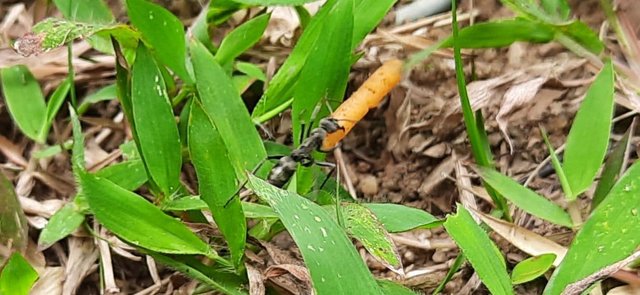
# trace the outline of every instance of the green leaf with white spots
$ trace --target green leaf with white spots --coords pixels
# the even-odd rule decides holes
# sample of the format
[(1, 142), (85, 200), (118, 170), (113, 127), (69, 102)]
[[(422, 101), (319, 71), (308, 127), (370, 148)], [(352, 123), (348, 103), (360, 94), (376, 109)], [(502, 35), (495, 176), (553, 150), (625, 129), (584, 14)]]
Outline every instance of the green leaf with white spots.
[(625, 173), (611, 190), (607, 196), (592, 213), (590, 217), (585, 223), (574, 239), (565, 257), (552, 276), (543, 294), (559, 294), (570, 284), (586, 277), (606, 267), (631, 255), (640, 245), (640, 162), (635, 162)]
[(382, 224), (368, 208), (359, 204), (353, 203), (342, 203), (342, 211), (345, 222), (345, 229), (350, 236), (360, 241), (367, 251), (377, 259), (381, 263), (391, 270), (397, 273), (402, 273), (402, 264), (396, 248), (388, 233)]
[(317, 294), (383, 294), (367, 267), (344, 231), (327, 211), (318, 205), (292, 192), (279, 189), (250, 174), (248, 185), (257, 195), (274, 209), (298, 246), (301, 252), (312, 279)]

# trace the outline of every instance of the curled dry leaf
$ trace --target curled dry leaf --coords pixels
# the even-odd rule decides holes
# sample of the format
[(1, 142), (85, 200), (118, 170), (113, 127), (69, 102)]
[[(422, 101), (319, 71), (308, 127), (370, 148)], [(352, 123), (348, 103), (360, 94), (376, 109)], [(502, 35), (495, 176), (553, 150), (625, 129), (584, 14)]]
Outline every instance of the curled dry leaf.
[(245, 262), (245, 266), (247, 270), (247, 274), (249, 283), (249, 295), (260, 295), (265, 294), (266, 290), (264, 283), (264, 278), (260, 270)]
[(65, 267), (46, 267), (45, 269), (39, 272), (39, 278), (32, 288), (29, 294), (34, 295), (62, 294), (62, 282), (66, 280), (65, 275)]
[[(286, 46), (290, 46), (293, 44), (293, 40), (296, 30), (300, 25), (299, 17), (295, 9), (291, 6), (276, 6), (268, 9), (271, 14), (270, 21), (265, 31), (264, 38), (267, 39), (270, 44), (278, 44)], [(305, 4), (304, 7), (313, 16), (326, 1), (316, 1), (316, 2)]]
[(511, 152), (513, 155), (513, 145), (507, 131), (507, 125), (506, 117), (511, 111), (528, 103), (534, 98), (542, 86), (548, 79), (547, 77), (541, 76), (522, 83), (515, 85), (508, 89), (504, 95), (504, 100), (496, 117), (499, 128), (507, 142)]
[(86, 276), (93, 272), (97, 266), (96, 261), (98, 258), (98, 250), (91, 239), (83, 238), (69, 237), (69, 256), (65, 271), (66, 275), (66, 280), (64, 281), (62, 294), (74, 294)]

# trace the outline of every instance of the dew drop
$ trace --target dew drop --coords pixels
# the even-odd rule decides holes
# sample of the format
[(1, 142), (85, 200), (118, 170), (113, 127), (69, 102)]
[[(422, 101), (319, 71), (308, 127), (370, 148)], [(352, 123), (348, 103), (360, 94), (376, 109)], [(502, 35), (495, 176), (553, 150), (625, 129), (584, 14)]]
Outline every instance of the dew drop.
[(328, 237), (327, 232), (325, 228), (321, 227), (320, 229), (322, 233), (323, 237)]
[(323, 220), (319, 217), (317, 216), (314, 217), (315, 221), (320, 222)]
[(635, 208), (631, 210), (631, 214), (634, 216), (637, 216), (638, 214), (638, 210), (639, 209)]
[(310, 250), (315, 252), (316, 250), (312, 245), (308, 245), (307, 248)]
[(598, 246), (597, 249), (598, 252), (603, 252), (605, 248), (604, 246)]

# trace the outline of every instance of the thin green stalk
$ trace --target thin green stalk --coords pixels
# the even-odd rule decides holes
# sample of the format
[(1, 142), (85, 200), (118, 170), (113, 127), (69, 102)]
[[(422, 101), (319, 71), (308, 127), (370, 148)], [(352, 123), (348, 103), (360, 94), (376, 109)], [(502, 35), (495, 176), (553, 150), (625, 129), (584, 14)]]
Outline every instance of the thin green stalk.
[[(466, 130), (471, 144), (472, 152), (474, 158), (478, 164), (483, 167), (493, 167), (491, 159), (487, 156), (491, 152), (486, 150), (483, 144), (483, 134), (480, 133), (479, 128), (484, 132), (484, 126), (477, 126), (476, 119), (468, 97), (460, 49), (458, 42), (459, 29), (458, 26), (456, 8), (456, 1), (452, 0), (452, 19), (453, 43), (456, 77), (457, 83)], [(487, 191), (496, 205), (498, 209), (502, 211), (503, 218), (508, 221), (512, 221), (509, 213), (509, 209), (504, 198), (489, 186), (485, 185)]]
[(72, 43), (71, 41), (67, 43), (67, 49), (68, 57), (67, 55), (68, 63), (68, 75), (67, 79), (70, 79), (70, 91), (71, 103), (74, 109), (77, 109), (77, 102), (75, 84), (75, 73), (72, 61), (73, 61), (73, 54)]
[(254, 120), (255, 124), (261, 124), (267, 121), (277, 115), (283, 111), (291, 105), (293, 101), (293, 97), (282, 104), (270, 111), (265, 113)]

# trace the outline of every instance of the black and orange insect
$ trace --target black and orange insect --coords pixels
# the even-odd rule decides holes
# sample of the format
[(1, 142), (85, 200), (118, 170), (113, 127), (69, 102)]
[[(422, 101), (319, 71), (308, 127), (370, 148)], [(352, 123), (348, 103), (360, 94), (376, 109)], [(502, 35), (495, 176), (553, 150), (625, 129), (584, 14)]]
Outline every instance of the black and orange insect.
[(378, 106), (386, 95), (400, 82), (403, 64), (400, 60), (395, 59), (386, 62), (371, 75), (363, 84), (328, 117), (320, 120), (319, 126), (311, 131), (309, 136), (295, 149), (287, 156), (280, 158), (267, 177), (267, 181), (277, 187), (283, 187), (297, 170), (297, 164), (308, 167), (316, 163), (311, 155), (313, 151), (327, 152), (333, 149), (368, 112), (369, 110)]

